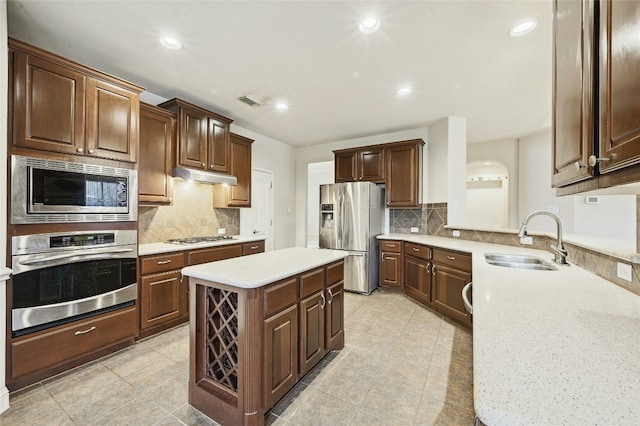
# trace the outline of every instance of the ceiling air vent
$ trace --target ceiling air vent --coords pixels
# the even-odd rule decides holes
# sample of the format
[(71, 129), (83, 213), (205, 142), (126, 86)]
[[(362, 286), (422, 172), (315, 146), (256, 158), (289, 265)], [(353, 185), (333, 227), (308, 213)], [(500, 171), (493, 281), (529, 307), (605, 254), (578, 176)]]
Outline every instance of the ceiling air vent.
[(257, 106), (261, 105), (256, 101), (248, 96), (247, 97), (246, 95), (239, 98), (238, 98), (241, 102), (245, 103), (250, 106)]

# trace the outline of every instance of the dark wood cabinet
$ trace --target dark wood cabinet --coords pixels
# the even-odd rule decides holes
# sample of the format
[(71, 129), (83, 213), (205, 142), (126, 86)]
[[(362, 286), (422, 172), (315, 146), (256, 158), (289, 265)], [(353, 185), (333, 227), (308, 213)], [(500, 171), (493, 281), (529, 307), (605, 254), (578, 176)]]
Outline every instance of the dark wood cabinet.
[(236, 134), (231, 134), (231, 141), (230, 145), (231, 159), (230, 173), (237, 178), (237, 186), (218, 185), (214, 186), (214, 207), (218, 208), (237, 207), (251, 207), (251, 170), (252, 164), (251, 151), (253, 140)]
[(387, 169), (386, 176), (386, 207), (397, 207), (414, 208), (420, 206), (422, 194), (422, 170), (421, 165), (423, 140), (415, 140), (402, 143), (398, 143), (386, 148), (386, 165)]
[(265, 240), (248, 243), (243, 244), (242, 249), (242, 255), (244, 256), (259, 253), (261, 253), (265, 251), (265, 241), (263, 241)]
[(295, 384), (298, 378), (298, 306), (294, 304), (283, 311), (264, 320), (264, 334), (265, 386), (265, 405), (271, 407), (285, 395)]
[(449, 318), (467, 327), (471, 327), (471, 316), (465, 309), (462, 297), (462, 291), (464, 286), (471, 281), (472, 276), (471, 271), (471, 255), (442, 249), (434, 248), (432, 252), (433, 259), (431, 273), (432, 277), (431, 282), (431, 301), (433, 308)]
[(369, 181), (376, 183), (384, 183), (386, 188), (385, 195), (387, 208), (416, 208), (420, 207), (422, 192), (422, 151), (424, 143), (421, 139), (416, 139), (385, 144), (366, 146), (334, 151), (335, 182)]
[(188, 251), (188, 266), (194, 265), (237, 257), (242, 255), (242, 244), (233, 244), (229, 245), (192, 250)]
[(431, 278), (431, 261), (420, 259), (409, 255), (405, 255), (404, 260), (404, 288), (407, 295), (408, 296), (426, 305), (430, 304)]
[(560, 196), (640, 181), (640, 87), (635, 76), (640, 65), (640, 47), (633, 37), (627, 35), (640, 32), (640, 21), (636, 18), (640, 12), (640, 4), (636, 2), (602, 0), (602, 1), (583, 0), (574, 2), (554, 1), (554, 110), (553, 133), (554, 173), (552, 183)]
[(139, 96), (142, 88), (13, 39), (8, 39), (12, 60), (10, 100), (13, 122), (9, 127), (13, 146), (66, 154), (80, 155), (136, 163), (138, 150), (139, 121)]
[(601, 158), (609, 158), (600, 162), (600, 173), (606, 173), (639, 163), (640, 159), (640, 85), (638, 81), (638, 72), (640, 68), (640, 45), (637, 40), (640, 32), (640, 2), (604, 0), (599, 2), (600, 9), (599, 58), (600, 133), (599, 154)]
[(393, 240), (380, 240), (380, 260), (379, 283), (381, 287), (403, 288), (403, 265), (402, 242)]
[(231, 157), (230, 144), (230, 125), (233, 120), (227, 118), (180, 99), (175, 98), (159, 105), (159, 107), (168, 109), (174, 112), (177, 118), (177, 149), (176, 160), (179, 165), (190, 168), (226, 173), (230, 172)]
[(323, 289), (300, 301), (300, 374), (303, 375), (309, 371), (323, 358), (326, 353), (325, 346), (325, 314), (326, 300), (324, 296), (324, 282)]
[(596, 169), (588, 165), (589, 156), (594, 155), (593, 84), (593, 75), (595, 55), (593, 9), (593, 2), (589, 0), (554, 2), (554, 18), (553, 61), (554, 66), (553, 93), (553, 177), (552, 182), (554, 186), (560, 186), (580, 181), (592, 177)]
[[(342, 280), (332, 285), (328, 285), (326, 290), (327, 296), (326, 304), (325, 335), (325, 347), (326, 351), (337, 349), (341, 349), (344, 345), (344, 281)], [(342, 263), (339, 267), (343, 268)]]
[(173, 181), (171, 177), (173, 164), (173, 148), (175, 140), (175, 120), (173, 112), (144, 103), (140, 103), (140, 156), (138, 164), (138, 179), (139, 203), (143, 205), (166, 205), (172, 203), (173, 191)]

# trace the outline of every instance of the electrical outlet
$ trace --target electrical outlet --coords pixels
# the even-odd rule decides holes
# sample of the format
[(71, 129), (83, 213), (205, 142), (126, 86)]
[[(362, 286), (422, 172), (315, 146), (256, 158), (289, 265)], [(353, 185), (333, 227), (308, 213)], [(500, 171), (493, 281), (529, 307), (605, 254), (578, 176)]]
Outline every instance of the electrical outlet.
[(218, 228), (218, 235), (224, 235), (226, 232), (225, 228)]
[(460, 237), (460, 231), (458, 230), (453, 230), (452, 232), (452, 236), (455, 237)]
[(419, 231), (419, 227), (411, 227), (410, 230), (411, 233), (418, 233)]
[(632, 282), (632, 266), (629, 264), (624, 263), (620, 262), (617, 262), (617, 277), (625, 280), (629, 282)]
[(520, 243), (524, 245), (533, 245), (533, 237), (530, 236), (520, 237)]

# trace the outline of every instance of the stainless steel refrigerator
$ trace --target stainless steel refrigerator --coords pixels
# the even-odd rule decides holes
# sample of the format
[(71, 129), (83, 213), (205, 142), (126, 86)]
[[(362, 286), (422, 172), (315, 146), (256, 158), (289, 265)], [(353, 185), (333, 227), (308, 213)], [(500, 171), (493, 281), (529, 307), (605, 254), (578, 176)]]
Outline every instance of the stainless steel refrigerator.
[(345, 260), (345, 290), (361, 293), (370, 294), (378, 285), (378, 269), (376, 236), (383, 232), (384, 212), (384, 189), (369, 182), (355, 182), (351, 183), (343, 183), (320, 185), (320, 217), (319, 244), (320, 248), (343, 250), (348, 251), (349, 256)]

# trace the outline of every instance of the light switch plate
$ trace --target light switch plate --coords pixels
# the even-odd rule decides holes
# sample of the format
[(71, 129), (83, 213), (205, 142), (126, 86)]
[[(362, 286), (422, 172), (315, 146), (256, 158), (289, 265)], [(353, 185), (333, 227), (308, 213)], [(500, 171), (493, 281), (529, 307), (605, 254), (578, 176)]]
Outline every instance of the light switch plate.
[(452, 236), (455, 237), (460, 237), (460, 231), (458, 230), (453, 230), (452, 232)]
[(410, 230), (411, 233), (417, 233), (419, 232), (419, 228), (417, 227), (411, 227)]
[(533, 245), (533, 237), (530, 236), (520, 237), (520, 243), (524, 245)]
[(632, 282), (632, 266), (629, 264), (624, 263), (620, 262), (617, 262), (617, 277), (625, 280), (629, 282)]
[(218, 228), (218, 235), (224, 235), (226, 232), (225, 228)]

